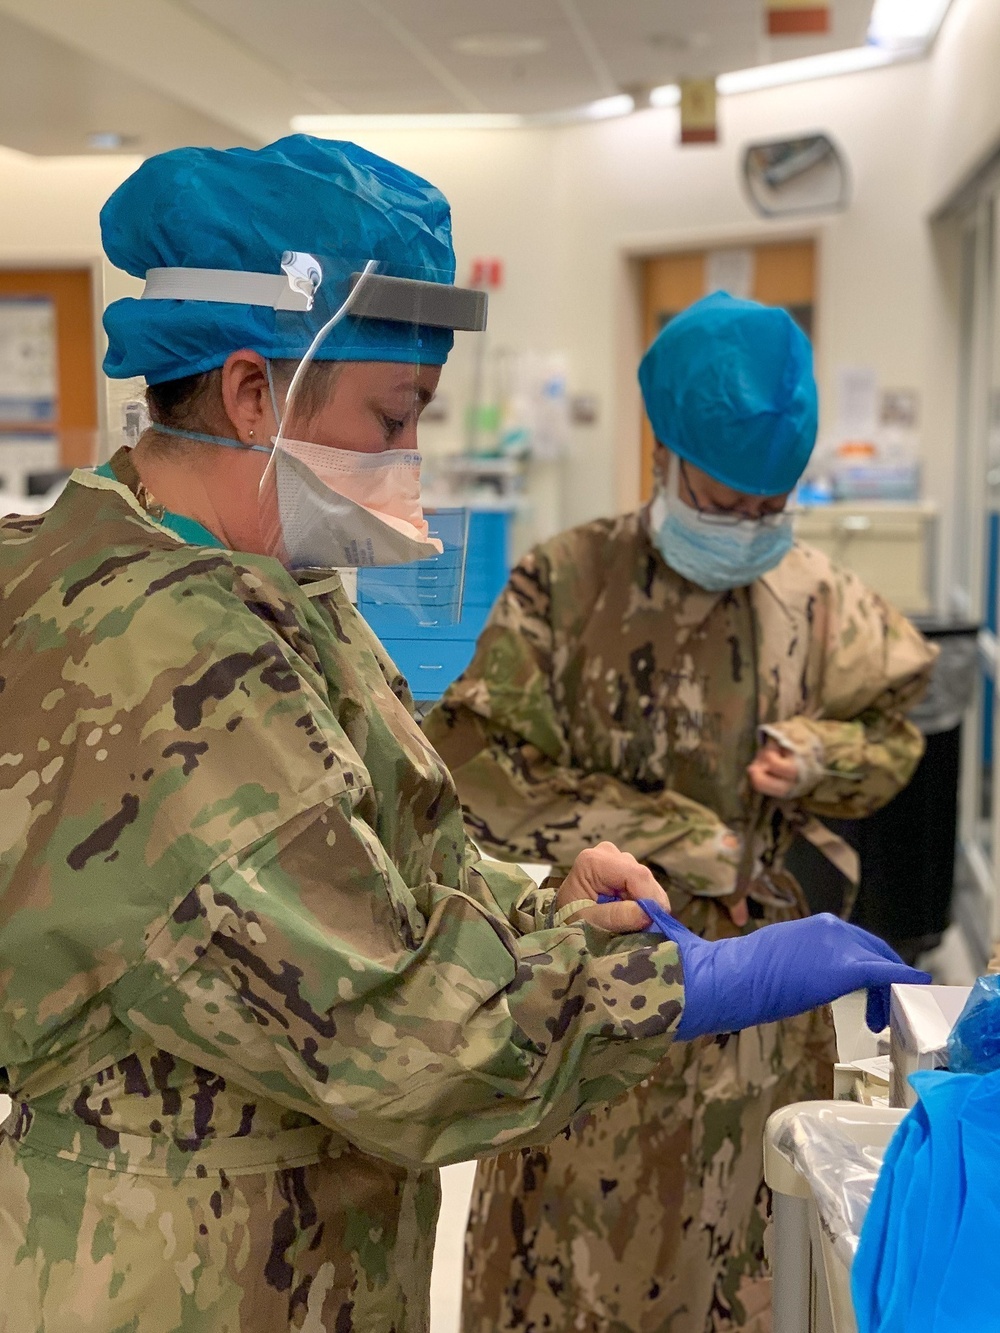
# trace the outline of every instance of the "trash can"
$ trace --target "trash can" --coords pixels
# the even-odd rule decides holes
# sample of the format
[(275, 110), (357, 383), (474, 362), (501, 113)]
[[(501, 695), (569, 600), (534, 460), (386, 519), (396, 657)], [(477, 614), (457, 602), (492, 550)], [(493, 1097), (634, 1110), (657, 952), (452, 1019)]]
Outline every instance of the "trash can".
[(858, 1105), (842, 1101), (818, 1101), (791, 1105), (772, 1114), (765, 1127), (764, 1176), (772, 1194), (772, 1226), (770, 1246), (773, 1333), (858, 1333), (850, 1293), (850, 1267), (887, 1144), (906, 1113), (902, 1110)]
[[(926, 750), (909, 786), (875, 814), (864, 820), (829, 820), (823, 821), (859, 852), (862, 879), (850, 920), (882, 937), (909, 962), (938, 943), (949, 923), (954, 882), (962, 717), (971, 702), (976, 682), (978, 624), (931, 616), (913, 616), (913, 624), (941, 649), (928, 692), (909, 715), (926, 737)], [(847, 886), (842, 876), (809, 844), (799, 837), (789, 852), (787, 867), (799, 879), (812, 911), (839, 911)]]

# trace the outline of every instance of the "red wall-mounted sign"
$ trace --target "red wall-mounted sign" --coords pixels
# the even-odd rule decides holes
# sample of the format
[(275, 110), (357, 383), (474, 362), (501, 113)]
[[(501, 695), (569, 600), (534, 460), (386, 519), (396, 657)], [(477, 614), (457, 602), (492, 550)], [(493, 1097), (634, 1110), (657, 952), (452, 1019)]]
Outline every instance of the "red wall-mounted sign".
[(495, 257), (479, 257), (472, 260), (469, 284), (472, 288), (483, 290), (496, 290), (503, 286), (504, 268), (503, 260)]
[(817, 3), (817, 0), (767, 0), (767, 29), (770, 36), (813, 34), (824, 34), (830, 31), (830, 7), (828, 3)]

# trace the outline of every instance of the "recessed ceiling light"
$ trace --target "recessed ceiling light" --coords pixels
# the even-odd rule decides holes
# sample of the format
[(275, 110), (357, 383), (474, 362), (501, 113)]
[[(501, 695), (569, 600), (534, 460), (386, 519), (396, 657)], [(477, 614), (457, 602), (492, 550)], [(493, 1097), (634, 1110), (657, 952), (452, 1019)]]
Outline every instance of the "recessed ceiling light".
[(665, 32), (657, 32), (648, 35), (645, 40), (647, 45), (658, 51), (666, 51), (685, 52), (689, 50), (691, 45), (690, 38), (684, 34)]
[(681, 97), (681, 91), (678, 84), (668, 84), (651, 89), (648, 98), (650, 106), (657, 108), (671, 107), (679, 105)]
[(635, 109), (635, 100), (631, 95), (623, 93), (595, 100), (585, 105), (582, 109), (583, 114), (589, 119), (602, 120), (631, 114)]
[(98, 151), (114, 151), (132, 145), (137, 141), (136, 136), (113, 132), (94, 132), (87, 135), (87, 144), (90, 149)]
[(548, 48), (546, 39), (534, 35), (513, 33), (482, 33), (462, 36), (452, 39), (450, 46), (460, 54), (480, 57), (504, 59), (523, 57), (540, 54)]

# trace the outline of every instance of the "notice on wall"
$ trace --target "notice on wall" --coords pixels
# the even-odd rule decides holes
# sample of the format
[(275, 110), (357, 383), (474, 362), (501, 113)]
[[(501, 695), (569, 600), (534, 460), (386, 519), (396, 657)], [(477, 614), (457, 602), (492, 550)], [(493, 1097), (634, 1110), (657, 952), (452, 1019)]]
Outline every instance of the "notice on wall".
[(726, 248), (707, 251), (705, 262), (705, 295), (721, 290), (736, 298), (751, 299), (753, 292), (755, 269), (755, 258), (753, 248)]
[(49, 298), (0, 298), (0, 423), (53, 422), (56, 416), (57, 388), (56, 327), (54, 304)]
[(885, 426), (913, 430), (918, 426), (919, 412), (919, 396), (915, 389), (890, 389), (882, 392), (880, 399), (880, 424)]
[(836, 373), (837, 409), (837, 430), (842, 439), (870, 440), (877, 429), (879, 400), (877, 373), (873, 367), (862, 365), (857, 366), (841, 365)]
[(701, 144), (715, 144), (718, 139), (717, 112), (717, 91), (715, 78), (680, 79), (680, 141), (682, 145)]

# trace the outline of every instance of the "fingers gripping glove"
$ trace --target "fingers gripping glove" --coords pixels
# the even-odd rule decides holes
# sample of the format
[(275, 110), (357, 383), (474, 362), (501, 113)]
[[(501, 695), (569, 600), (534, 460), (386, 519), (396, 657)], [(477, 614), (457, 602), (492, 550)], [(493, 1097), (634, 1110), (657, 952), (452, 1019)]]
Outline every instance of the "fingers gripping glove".
[(792, 1017), (862, 988), (868, 988), (867, 1026), (880, 1032), (888, 1022), (890, 985), (901, 983), (919, 984), (931, 981), (928, 974), (905, 965), (884, 941), (829, 914), (764, 926), (747, 935), (716, 941), (705, 940), (688, 930), (658, 904), (644, 899), (641, 904), (655, 929), (677, 943), (684, 973), (685, 1009), (676, 1034), (680, 1040), (741, 1029)]

